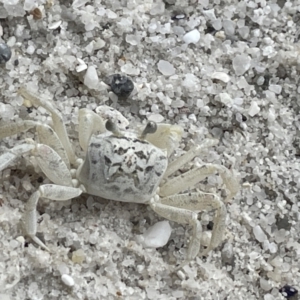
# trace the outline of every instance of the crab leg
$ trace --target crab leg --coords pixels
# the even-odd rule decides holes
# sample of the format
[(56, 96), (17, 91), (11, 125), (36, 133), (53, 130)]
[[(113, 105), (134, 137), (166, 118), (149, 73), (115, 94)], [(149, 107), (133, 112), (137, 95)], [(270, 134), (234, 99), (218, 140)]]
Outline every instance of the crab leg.
[(86, 153), (89, 143), (92, 134), (98, 131), (102, 133), (106, 131), (104, 122), (102, 118), (92, 111), (88, 109), (80, 109), (78, 118), (79, 120), (79, 142), (81, 147), (84, 151)]
[(7, 125), (1, 126), (0, 129), (0, 139), (14, 135), (18, 133), (27, 131), (32, 128), (40, 124), (39, 122), (27, 120), (26, 121), (22, 121)]
[(37, 191), (33, 193), (26, 204), (24, 217), (23, 218), (23, 227), (26, 235), (28, 236), (41, 247), (46, 250), (50, 251), (48, 247), (36, 236), (37, 228), (37, 218), (36, 209), (39, 198), (47, 198), (52, 200), (61, 201), (66, 201), (70, 199), (74, 198), (80, 195), (83, 191), (83, 189), (79, 188), (70, 187), (51, 184), (47, 184), (39, 187)]
[(36, 129), (40, 143), (45, 144), (54, 149), (61, 157), (69, 168), (70, 165), (68, 157), (66, 151), (65, 151), (61, 142), (55, 131), (49, 126), (38, 122), (29, 120), (26, 120), (3, 126), (0, 127), (0, 139), (17, 134), (21, 132), (25, 132), (30, 129), (36, 127)]
[(11, 164), (13, 161), (22, 155), (23, 155), (31, 151), (34, 147), (33, 145), (25, 144), (21, 144), (23, 145), (18, 145), (11, 149), (7, 150), (7, 152), (1, 155), (0, 158), (0, 171), (1, 171)]
[(47, 177), (56, 184), (49, 184), (43, 185), (34, 193), (32, 195), (26, 204), (24, 218), (24, 229), (26, 234), (34, 241), (43, 248), (49, 251), (49, 250), (36, 236), (37, 219), (36, 214), (36, 209), (39, 198), (46, 198), (58, 201), (65, 201), (78, 196), (83, 192), (85, 192), (84, 186), (76, 187), (77, 181), (72, 179), (72, 176), (70, 170), (57, 152), (48, 146), (43, 144), (37, 144), (33, 142), (33, 147), (32, 153), (35, 157), (40, 167)]
[(175, 195), (159, 199), (151, 199), (150, 205), (155, 212), (166, 219), (185, 225), (189, 225), (193, 228), (191, 240), (188, 246), (187, 255), (185, 260), (177, 269), (181, 268), (190, 261), (194, 259), (199, 252), (200, 248), (201, 222), (197, 219), (197, 212), (205, 210), (216, 210), (213, 222), (215, 222), (209, 247), (200, 255), (205, 255), (212, 249), (218, 246), (222, 240), (223, 233), (225, 228), (225, 224), (227, 212), (224, 204), (217, 195), (200, 192)]
[(174, 160), (173, 162), (169, 164), (167, 169), (164, 175), (164, 179), (165, 178), (169, 176), (178, 170), (184, 165), (189, 162), (197, 156), (201, 154), (206, 148), (209, 148), (216, 145), (219, 141), (215, 139), (205, 139), (201, 145), (196, 145), (189, 150), (188, 152)]
[(43, 144), (36, 144), (32, 152), (36, 159), (40, 167), (44, 173), (50, 180), (56, 184), (66, 186), (73, 186), (72, 176), (70, 170), (61, 158), (57, 152), (48, 146)]
[(31, 102), (34, 106), (38, 107), (40, 106), (44, 108), (49, 112), (50, 112), (52, 117), (54, 130), (57, 134), (68, 156), (69, 160), (72, 164), (75, 164), (77, 159), (75, 155), (75, 153), (71, 145), (69, 138), (67, 134), (66, 128), (63, 122), (63, 119), (59, 111), (52, 105), (50, 101), (46, 99), (40, 98), (40, 95), (38, 95), (32, 92), (33, 91), (28, 91), (25, 87), (21, 87), (18, 92), (23, 97)]
[(226, 187), (230, 192), (225, 200), (226, 202), (233, 198), (236, 194), (238, 192), (239, 188), (238, 182), (233, 173), (233, 172), (224, 167), (220, 165), (210, 164), (206, 164), (201, 167), (193, 169), (183, 174), (173, 178), (169, 180), (164, 184), (160, 188), (159, 194), (164, 197), (179, 193), (181, 191), (186, 190), (190, 187), (193, 187), (199, 182), (208, 176), (213, 174), (217, 172), (219, 173)]

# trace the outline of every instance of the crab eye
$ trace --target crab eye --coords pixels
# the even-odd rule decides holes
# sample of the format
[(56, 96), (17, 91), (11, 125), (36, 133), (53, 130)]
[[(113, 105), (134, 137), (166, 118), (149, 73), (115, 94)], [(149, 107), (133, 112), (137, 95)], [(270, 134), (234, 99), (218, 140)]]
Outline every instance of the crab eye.
[(149, 121), (151, 122), (148, 122), (146, 126), (141, 135), (141, 138), (145, 138), (147, 134), (152, 134), (156, 132), (157, 128), (157, 124), (155, 122)]
[(117, 136), (121, 135), (120, 131), (118, 127), (112, 120), (108, 119), (105, 125), (106, 129), (111, 132), (115, 135)]
[(156, 132), (157, 128), (157, 124), (155, 122), (151, 121), (149, 122), (148, 122), (144, 130), (145, 134), (151, 134)]

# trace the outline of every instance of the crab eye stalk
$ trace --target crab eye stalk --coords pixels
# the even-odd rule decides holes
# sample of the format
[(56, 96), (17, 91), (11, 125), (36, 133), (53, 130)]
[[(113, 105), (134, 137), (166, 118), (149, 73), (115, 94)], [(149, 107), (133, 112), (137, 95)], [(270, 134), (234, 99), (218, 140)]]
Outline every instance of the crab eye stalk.
[(149, 121), (151, 122), (148, 122), (146, 126), (141, 135), (141, 139), (143, 139), (147, 136), (146, 135), (155, 133), (157, 129), (157, 124), (155, 122)]
[(122, 135), (118, 127), (113, 121), (109, 119), (109, 121), (108, 119), (105, 125), (106, 129), (111, 132), (115, 135), (117, 136), (121, 136)]

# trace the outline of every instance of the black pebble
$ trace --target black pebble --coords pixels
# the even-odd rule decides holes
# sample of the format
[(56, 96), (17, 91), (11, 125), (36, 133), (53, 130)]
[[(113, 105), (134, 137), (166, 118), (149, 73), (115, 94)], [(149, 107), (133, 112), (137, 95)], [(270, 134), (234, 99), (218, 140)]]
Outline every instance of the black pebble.
[(12, 54), (11, 51), (10, 47), (8, 47), (8, 45), (4, 43), (0, 43), (0, 64), (3, 64), (10, 60)]
[(109, 76), (108, 76), (105, 81), (105, 83), (109, 85), (111, 88), (112, 92), (118, 96), (119, 97), (125, 99), (129, 97), (134, 88), (134, 85), (132, 81), (129, 77), (122, 75), (118, 74), (114, 74)]
[(295, 288), (291, 286), (287, 285), (286, 285), (279, 290), (279, 291), (282, 295), (284, 297), (288, 299), (292, 297), (298, 293), (298, 290)]

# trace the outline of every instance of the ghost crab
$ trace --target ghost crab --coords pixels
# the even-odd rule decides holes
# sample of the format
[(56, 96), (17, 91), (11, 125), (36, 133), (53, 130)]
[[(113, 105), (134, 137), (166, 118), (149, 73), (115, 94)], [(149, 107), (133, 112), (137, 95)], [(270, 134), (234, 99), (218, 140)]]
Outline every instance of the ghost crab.
[(0, 157), (0, 171), (9, 165), (19, 156), (25, 154), (33, 155), (42, 171), (53, 183), (41, 185), (38, 190), (33, 193), (26, 204), (23, 219), (24, 232), (43, 249), (50, 251), (48, 247), (36, 236), (37, 228), (36, 208), (40, 197), (58, 201), (65, 201), (86, 193), (108, 199), (118, 201), (149, 204), (155, 212), (166, 219), (192, 227), (192, 235), (188, 246), (186, 259), (180, 264), (179, 268), (195, 258), (200, 250), (201, 225), (196, 213), (203, 210), (215, 210), (214, 225), (209, 246), (202, 252), (203, 256), (220, 244), (225, 227), (226, 213), (226, 207), (217, 194), (198, 192), (178, 194), (196, 184), (211, 174), (218, 172), (222, 178), (229, 192), (226, 200), (230, 199), (238, 192), (238, 184), (232, 172), (221, 165), (209, 164), (194, 168), (187, 172), (170, 179), (170, 176), (195, 157), (200, 154), (203, 149), (216, 144), (216, 140), (205, 140), (202, 145), (196, 145), (183, 155), (168, 164), (169, 157), (178, 145), (183, 131), (181, 127), (175, 125), (148, 123), (144, 129), (137, 132), (119, 129), (115, 122), (109, 120), (105, 123), (99, 115), (90, 110), (84, 108), (79, 110), (79, 143), (85, 154), (85, 160), (77, 158), (70, 141), (60, 112), (48, 101), (29, 91), (25, 88), (20, 88), (19, 93), (22, 97), (28, 100), (36, 107), (40, 106), (44, 108), (52, 115), (53, 127), (31, 120), (26, 120), (0, 127), (0, 138), (6, 137), (35, 128), (37, 132), (39, 143), (29, 140), (25, 143), (14, 147)]

